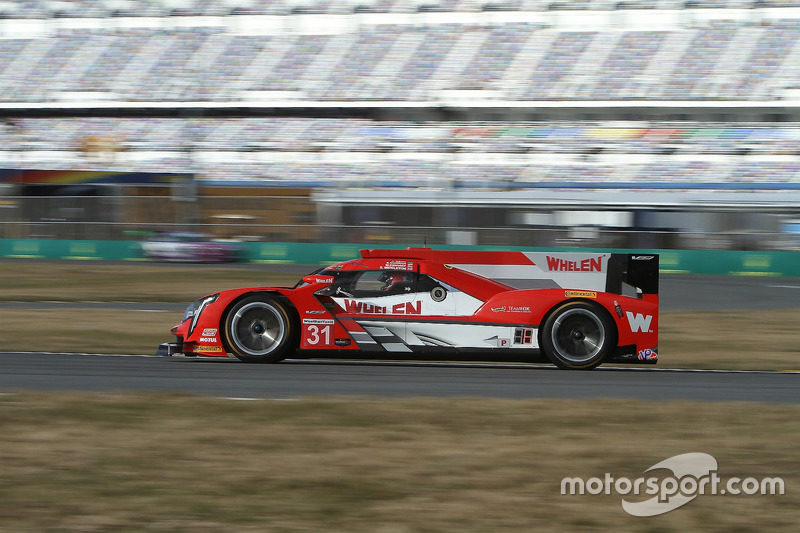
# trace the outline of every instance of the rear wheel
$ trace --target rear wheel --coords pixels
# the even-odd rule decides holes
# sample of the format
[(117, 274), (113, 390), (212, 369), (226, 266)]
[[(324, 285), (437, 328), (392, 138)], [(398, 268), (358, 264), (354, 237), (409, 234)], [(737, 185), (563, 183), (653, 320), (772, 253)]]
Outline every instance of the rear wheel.
[(241, 300), (232, 307), (225, 317), (223, 331), (226, 344), (234, 355), (244, 362), (271, 363), (282, 361), (292, 349), (295, 336), (295, 327), (289, 311), (278, 299), (268, 295), (252, 295)]
[(570, 369), (592, 369), (599, 365), (616, 343), (616, 329), (608, 314), (596, 304), (576, 301), (566, 303), (557, 308), (546, 320), (542, 329), (541, 346), (548, 358), (559, 368)]

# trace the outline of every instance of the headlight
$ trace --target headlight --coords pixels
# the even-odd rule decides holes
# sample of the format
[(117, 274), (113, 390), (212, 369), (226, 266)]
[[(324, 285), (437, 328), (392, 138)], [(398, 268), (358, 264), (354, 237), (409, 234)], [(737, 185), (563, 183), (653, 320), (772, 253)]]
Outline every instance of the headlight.
[(213, 295), (197, 300), (188, 306), (183, 317), (183, 321), (190, 319), (192, 320), (189, 331), (189, 335), (191, 335), (204, 308), (218, 299), (219, 294), (213, 294)]
[(188, 306), (183, 317), (182, 321), (186, 321), (188, 319), (193, 317), (198, 309), (199, 309), (200, 305), (205, 299), (201, 299), (194, 302)]

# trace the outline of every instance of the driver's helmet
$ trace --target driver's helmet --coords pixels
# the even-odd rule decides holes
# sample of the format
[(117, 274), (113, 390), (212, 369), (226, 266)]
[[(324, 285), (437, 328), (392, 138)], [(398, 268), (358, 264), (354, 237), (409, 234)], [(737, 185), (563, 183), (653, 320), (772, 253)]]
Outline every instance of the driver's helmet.
[(383, 284), (381, 288), (382, 291), (387, 291), (393, 286), (397, 283), (400, 283), (404, 281), (404, 275), (401, 273), (396, 273), (386, 272), (381, 275), (379, 279)]

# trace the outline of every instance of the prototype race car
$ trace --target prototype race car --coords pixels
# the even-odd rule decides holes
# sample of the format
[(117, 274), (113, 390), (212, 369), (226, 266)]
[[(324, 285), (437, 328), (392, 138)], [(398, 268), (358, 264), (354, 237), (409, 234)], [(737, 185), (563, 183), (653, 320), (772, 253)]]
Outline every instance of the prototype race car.
[(264, 287), (227, 290), (201, 298), (188, 307), (181, 323), (171, 329), (178, 342), (161, 344), (158, 354), (221, 356), (231, 354), (245, 362), (274, 363), (291, 356), (309, 356), (322, 353), (358, 357), (404, 359), (430, 358), (451, 359), (467, 354), (494, 361), (547, 361), (566, 369), (591, 369), (606, 361), (656, 364), (658, 357), (658, 256), (653, 254), (457, 251), (410, 248), (403, 250), (373, 249), (361, 250), (361, 257), (324, 268), (304, 277), (295, 287)]
[(215, 241), (205, 234), (189, 232), (170, 232), (157, 235), (141, 243), (142, 253), (146, 258), (159, 261), (204, 262), (230, 262), (237, 261), (240, 251), (240, 247), (232, 243)]

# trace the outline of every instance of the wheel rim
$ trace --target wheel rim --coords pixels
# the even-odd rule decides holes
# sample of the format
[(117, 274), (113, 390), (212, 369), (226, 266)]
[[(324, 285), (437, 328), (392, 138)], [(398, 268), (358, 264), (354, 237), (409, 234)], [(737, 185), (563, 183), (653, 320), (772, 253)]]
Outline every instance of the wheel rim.
[(603, 349), (605, 342), (605, 329), (599, 318), (593, 313), (584, 309), (571, 309), (556, 318), (552, 329), (551, 338), (554, 348), (560, 357), (572, 363), (586, 363), (596, 357)]
[(285, 323), (279, 311), (269, 304), (261, 302), (253, 302), (238, 309), (232, 318), (230, 328), (233, 343), (243, 352), (249, 355), (257, 356), (266, 355), (279, 347), (285, 335)]

